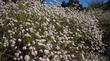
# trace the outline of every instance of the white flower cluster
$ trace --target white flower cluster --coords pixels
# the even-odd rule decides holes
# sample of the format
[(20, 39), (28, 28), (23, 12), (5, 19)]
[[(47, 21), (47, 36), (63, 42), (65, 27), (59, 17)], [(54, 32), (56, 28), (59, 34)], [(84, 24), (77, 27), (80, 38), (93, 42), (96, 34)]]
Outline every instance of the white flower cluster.
[[(95, 42), (94, 38), (96, 39), (98, 38), (93, 36), (95, 35), (87, 35), (90, 33), (95, 33), (90, 30), (91, 28), (94, 24), (93, 22), (86, 23), (82, 22), (86, 20), (91, 20), (91, 22), (94, 18), (88, 16), (90, 14), (85, 14), (89, 17), (87, 18), (86, 16), (86, 18), (82, 15), (86, 15), (83, 13), (78, 13), (75, 9), (74, 11), (70, 11), (69, 8), (53, 7), (45, 7), (40, 3), (37, 1), (25, 1), (27, 2), (23, 2), (14, 4), (14, 8), (12, 4), (6, 6), (5, 9), (5, 13), (2, 19), (3, 21), (2, 25), (3, 29), (3, 37), (1, 37), (3, 42), (0, 43), (0, 48), (2, 44), (3, 46), (4, 47), (0, 50), (5, 50), (6, 48), (6, 52), (3, 54), (7, 54), (6, 59), (9, 59), (9, 61), (48, 61), (69, 61), (74, 60), (72, 61), (79, 59), (77, 60), (81, 60), (82, 55), (81, 57), (82, 50), (89, 50), (89, 47), (92, 45), (87, 45), (86, 47), (86, 43), (87, 43), (91, 44), (91, 40), (93, 41), (92, 44), (96, 43)], [(92, 47), (92, 49), (97, 49), (93, 47)], [(98, 47), (98, 43), (96, 46)], [(91, 39), (92, 37), (93, 39), (93, 40)], [(77, 58), (80, 57), (80, 59)], [(99, 48), (100, 50), (100, 47)], [(9, 55), (11, 56), (8, 56)]]

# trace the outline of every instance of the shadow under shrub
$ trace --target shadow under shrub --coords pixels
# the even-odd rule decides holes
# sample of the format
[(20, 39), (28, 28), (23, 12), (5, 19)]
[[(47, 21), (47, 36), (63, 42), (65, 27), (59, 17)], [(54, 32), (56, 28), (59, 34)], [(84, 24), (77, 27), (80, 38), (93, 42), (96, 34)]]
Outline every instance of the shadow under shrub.
[(106, 10), (102, 12), (101, 13), (96, 15), (97, 19), (99, 20), (98, 25), (100, 26), (98, 26), (102, 32), (102, 41), (104, 45), (104, 49), (105, 47), (104, 52), (104, 53), (101, 54), (105, 56), (109, 59), (106, 60), (109, 60), (110, 54), (110, 11), (108, 10)]

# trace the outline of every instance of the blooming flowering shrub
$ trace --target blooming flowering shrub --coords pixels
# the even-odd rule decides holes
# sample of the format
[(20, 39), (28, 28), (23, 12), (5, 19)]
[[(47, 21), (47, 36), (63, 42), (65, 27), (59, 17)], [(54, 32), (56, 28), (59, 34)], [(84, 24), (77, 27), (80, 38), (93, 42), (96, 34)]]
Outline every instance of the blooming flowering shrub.
[(1, 21), (0, 28), (1, 26), (0, 33), (0, 60), (3, 61), (63, 61), (72, 60), (76, 60), (76, 59), (81, 61), (84, 58), (82, 54), (83, 54), (86, 52), (90, 52), (90, 53), (94, 51), (101, 51), (103, 50), (99, 47), (101, 46), (99, 41), (95, 36), (94, 32), (90, 29), (94, 29), (92, 27), (86, 24), (78, 21), (80, 20), (76, 18), (71, 16), (72, 15), (67, 15), (68, 11), (69, 10), (61, 8), (55, 7), (46, 7), (41, 4), (37, 1), (27, 1), (25, 2), (19, 2), (15, 4), (13, 3), (9, 3), (4, 6), (4, 13), (2, 17), (1, 16)]

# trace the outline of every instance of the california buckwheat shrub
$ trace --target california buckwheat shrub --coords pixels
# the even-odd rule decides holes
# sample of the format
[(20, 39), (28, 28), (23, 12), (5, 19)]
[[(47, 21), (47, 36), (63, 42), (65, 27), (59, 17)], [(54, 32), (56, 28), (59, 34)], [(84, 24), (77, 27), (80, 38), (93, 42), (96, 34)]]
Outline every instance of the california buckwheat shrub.
[[(94, 21), (98, 21), (94, 17), (87, 13), (78, 12), (77, 10), (71, 11), (73, 10), (69, 10), (69, 8), (53, 7), (44, 6), (43, 4), (39, 3), (39, 1), (30, 0), (30, 1), (21, 2), (17, 2), (15, 5), (13, 2), (7, 3), (7, 4), (3, 6), (4, 10), (4, 14), (3, 15), (0, 19), (1, 22), (0, 27), (1, 27), (0, 34), (0, 60), (3, 61), (66, 61), (75, 60), (84, 61), (84, 59), (88, 59), (87, 55), (90, 53), (92, 53), (95, 51), (103, 51), (103, 46), (101, 49), (101, 42), (98, 34), (98, 30), (94, 24)], [(96, 30), (97, 32), (95, 32)], [(84, 17), (85, 16), (87, 17)]]

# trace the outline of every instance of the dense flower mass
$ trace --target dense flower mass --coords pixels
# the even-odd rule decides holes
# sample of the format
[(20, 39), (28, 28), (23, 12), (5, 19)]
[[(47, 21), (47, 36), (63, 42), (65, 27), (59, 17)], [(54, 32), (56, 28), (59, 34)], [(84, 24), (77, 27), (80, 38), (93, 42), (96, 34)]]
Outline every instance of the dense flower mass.
[(17, 2), (16, 4), (12, 2), (10, 2), (2, 6), (3, 8), (3, 14), (0, 19), (1, 22), (0, 27), (1, 27), (0, 32), (1, 36), (0, 34), (0, 60), (3, 61), (67, 61), (74, 60), (83, 61), (89, 59), (93, 56), (96, 61), (98, 57), (98, 56), (95, 55), (94, 51), (98, 51), (95, 53), (102, 52), (103, 52), (103, 48), (102, 45), (103, 45), (100, 39), (101, 35), (99, 33), (99, 29), (94, 24), (96, 23), (97, 19), (93, 16), (88, 13), (85, 13), (79, 12), (75, 10), (70, 10), (69, 8), (55, 7), (46, 7), (42, 4), (39, 3), (39, 1), (30, 0), (30, 1), (21, 2)]

